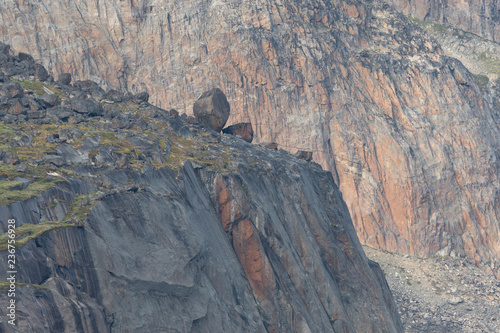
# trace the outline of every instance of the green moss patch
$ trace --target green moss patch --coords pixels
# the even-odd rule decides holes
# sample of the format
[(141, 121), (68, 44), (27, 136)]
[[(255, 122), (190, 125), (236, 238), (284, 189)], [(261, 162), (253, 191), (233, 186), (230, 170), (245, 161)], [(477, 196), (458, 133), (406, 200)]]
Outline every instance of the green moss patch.
[(19, 80), (13, 79), (16, 81), (20, 83), (22, 87), (26, 90), (31, 91), (38, 95), (45, 95), (50, 94), (45, 90), (47, 90), (57, 95), (58, 97), (61, 96), (62, 92), (60, 89), (56, 88), (53, 86), (43, 82), (31, 80), (23, 79), (24, 80)]
[[(16, 287), (21, 287), (30, 286), (35, 288), (38, 290), (50, 290), (50, 289), (42, 285), (32, 284), (30, 284), (15, 282)], [(0, 281), (0, 290), (6, 290), (10, 289), (11, 283), (8, 281)]]
[[(25, 245), (30, 240), (38, 237), (46, 232), (63, 228), (79, 226), (84, 221), (91, 210), (97, 202), (97, 200), (91, 200), (92, 195), (79, 195), (70, 206), (69, 211), (63, 219), (59, 221), (47, 221), (37, 224), (32, 224), (26, 223), (16, 228), (16, 240), (15, 247), (19, 248)], [(5, 233), (0, 236), (0, 251), (6, 251), (8, 247), (9, 233)]]
[(23, 182), (21, 182), (5, 179), (0, 181), (0, 204), (5, 205), (11, 204), (16, 201), (25, 201), (38, 195), (54, 187), (60, 180), (49, 180), (45, 178), (41, 178), (36, 180), (32, 183), (28, 185), (25, 189), (22, 189)]

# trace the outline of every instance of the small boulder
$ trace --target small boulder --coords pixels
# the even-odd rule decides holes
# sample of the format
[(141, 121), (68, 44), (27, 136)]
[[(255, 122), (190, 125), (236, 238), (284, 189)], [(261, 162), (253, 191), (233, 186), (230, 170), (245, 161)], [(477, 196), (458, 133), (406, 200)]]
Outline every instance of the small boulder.
[(49, 75), (47, 71), (43, 65), (37, 64), (35, 67), (35, 78), (40, 81), (44, 82), (48, 80)]
[(110, 101), (115, 102), (122, 102), (125, 98), (124, 94), (121, 92), (117, 90), (113, 89), (110, 89), (106, 94), (105, 98)]
[(50, 154), (51, 155), (47, 155), (43, 156), (43, 159), (46, 163), (51, 164), (57, 167), (60, 167), (65, 165), (65, 161), (63, 157), (62, 156)]
[(12, 81), (3, 85), (1, 89), (1, 94), (7, 97), (8, 98), (20, 98), (24, 96), (24, 90), (21, 85), (18, 82)]
[(15, 165), (19, 164), (20, 161), (18, 157), (15, 153), (11, 152), (6, 152), (2, 150), (0, 150), (0, 159), (4, 164), (11, 165)]
[(450, 298), (449, 297), (448, 302), (449, 304), (455, 306), (461, 303), (463, 303), (464, 300), (461, 297), (455, 296)]
[(224, 129), (223, 128), (223, 133), (235, 135), (239, 135), (242, 139), (250, 143), (252, 142), (254, 133), (253, 130), (251, 123), (237, 123), (239, 124), (232, 125)]
[(24, 62), (26, 62), (30, 64), (34, 64), (34, 58), (29, 54), (21, 52), (19, 52), (18, 57), (19, 61)]
[(262, 146), (268, 149), (275, 150), (279, 149), (278, 148), (278, 144), (275, 142), (264, 142), (259, 144), (261, 145), (259, 146)]
[(188, 122), (186, 123), (193, 124), (197, 124), (198, 122), (196, 118), (192, 116), (188, 116), (186, 121)]
[(71, 102), (71, 106), (74, 111), (81, 114), (92, 116), (98, 116), (102, 115), (103, 111), (101, 104), (96, 101), (92, 98), (88, 98), (84, 99), (80, 99), (72, 100)]
[(71, 83), (72, 79), (72, 78), (70, 73), (63, 73), (59, 75), (58, 80), (57, 82), (63, 85), (69, 85)]
[(83, 132), (80, 130), (76, 128), (66, 128), (61, 130), (60, 130), (58, 134), (60, 139), (67, 141), (71, 141), (79, 139), (83, 136)]
[(216, 132), (220, 132), (229, 118), (230, 110), (230, 106), (224, 93), (218, 88), (213, 89), (205, 92), (201, 96), (195, 103), (193, 108), (194, 114), (199, 123), (203, 124), (211, 128)]
[(12, 115), (19, 115), (24, 114), (28, 111), (27, 110), (22, 104), (20, 99), (15, 99), (10, 106), (8, 110), (8, 114), (9, 113)]
[(178, 111), (174, 109), (170, 109), (169, 112), (169, 116), (174, 118), (178, 118), (179, 117), (179, 113)]
[(25, 173), (28, 171), (28, 165), (25, 163), (23, 162), (19, 164), (16, 169), (16, 172)]
[(133, 97), (133, 98), (135, 101), (144, 102), (148, 102), (149, 98), (149, 94), (146, 92), (140, 92), (142, 93), (135, 94)]
[(37, 98), (36, 99), (36, 100), (41, 106), (45, 108), (50, 108), (59, 105), (60, 103), (58, 96), (56, 94), (53, 94), (49, 95), (42, 95)]
[(90, 80), (86, 80), (82, 81), (76, 81), (74, 84), (75, 87), (87, 93), (92, 95), (93, 97), (97, 99), (101, 99), (105, 98), (106, 94), (102, 88), (95, 82)]
[(309, 151), (307, 151), (299, 150), (294, 156), (297, 158), (302, 159), (308, 161), (308, 162), (312, 160), (313, 156), (313, 152)]

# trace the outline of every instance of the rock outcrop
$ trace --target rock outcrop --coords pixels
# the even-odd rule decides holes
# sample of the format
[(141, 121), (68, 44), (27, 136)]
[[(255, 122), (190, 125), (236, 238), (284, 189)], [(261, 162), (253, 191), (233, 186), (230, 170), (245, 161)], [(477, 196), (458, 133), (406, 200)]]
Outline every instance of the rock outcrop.
[[(15, 154), (22, 169), (2, 158), (0, 185), (0, 267), (7, 267), (7, 220), (16, 219), (17, 325), (13, 327), (5, 322), (8, 300), (7, 293), (0, 293), (0, 331), (5, 332), (379, 332), (403, 332), (397, 310), (380, 266), (366, 258), (357, 237), (347, 208), (330, 172), (322, 170), (318, 165), (294, 158), (290, 153), (252, 145), (231, 135), (221, 135), (199, 124), (190, 124), (186, 118), (133, 98), (118, 103), (102, 98), (102, 91), (89, 82), (73, 86), (55, 83), (59, 87), (37, 81), (21, 72), (17, 78), (25, 98), (36, 101), (44, 91), (40, 86), (55, 93), (61, 105), (49, 107), (38, 105), (39, 117), (33, 118), (25, 106), (15, 115), (0, 112), (1, 155)], [(0, 274), (0, 289), (8, 288), (5, 268)], [(10, 66), (17, 67), (20, 59), (11, 55)], [(15, 79), (6, 77), (0, 89)]]
[(258, 2), (248, 0), (195, 2), (189, 0), (168, 2), (158, 0), (134, 2), (77, 0), (63, 3), (55, 0), (44, 6), (40, 3), (7, 3), (2, 9), (1, 39), (13, 44), (17, 50), (29, 50), (55, 73), (72, 72), (81, 79), (91, 77), (136, 92), (147, 89), (153, 103), (189, 113), (196, 98), (210, 87), (221, 87), (228, 97), (232, 111), (228, 123), (251, 122), (255, 132), (254, 142), (277, 142), (282, 149), (313, 151), (314, 160), (332, 172), (350, 209), (355, 227), (362, 242), (389, 251), (426, 256), (434, 254), (468, 256), (498, 276), (500, 264), (498, 173), (499, 143), (498, 118), (484, 102), (479, 89), (472, 76), (460, 62), (444, 55), (439, 45), (423, 31), (388, 5), (379, 1), (368, 2), (331, 0), (295, 1), (265, 0)]
[(433, 22), (446, 25), (481, 36), (496, 42), (500, 42), (500, 4), (495, 0), (476, 1), (456, 0), (449, 1), (429, 0), (386, 0), (386, 2), (392, 5), (398, 10), (404, 13), (429, 22)]

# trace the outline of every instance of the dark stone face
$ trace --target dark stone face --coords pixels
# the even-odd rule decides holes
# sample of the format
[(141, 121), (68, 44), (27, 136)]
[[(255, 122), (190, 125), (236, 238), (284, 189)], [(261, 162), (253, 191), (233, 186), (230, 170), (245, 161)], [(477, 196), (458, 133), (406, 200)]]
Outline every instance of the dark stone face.
[(218, 88), (213, 89), (205, 92), (195, 103), (193, 108), (194, 114), (198, 121), (200, 123), (207, 126), (217, 132), (220, 132), (228, 120), (230, 112), (230, 106), (224, 93)]

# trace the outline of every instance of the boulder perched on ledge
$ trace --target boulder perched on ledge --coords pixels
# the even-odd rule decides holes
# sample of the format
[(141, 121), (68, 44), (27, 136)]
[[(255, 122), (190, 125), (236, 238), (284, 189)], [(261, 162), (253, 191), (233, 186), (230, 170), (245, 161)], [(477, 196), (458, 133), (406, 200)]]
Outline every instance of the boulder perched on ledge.
[(239, 135), (242, 139), (250, 143), (252, 142), (254, 133), (253, 130), (251, 123), (237, 123), (239, 124), (232, 125), (222, 130), (224, 132), (223, 133), (235, 135)]
[(204, 92), (195, 103), (193, 109), (194, 115), (198, 121), (200, 123), (209, 127), (215, 131), (220, 132), (228, 120), (230, 112), (230, 106), (224, 93), (219, 88), (214, 88), (214, 89)]

